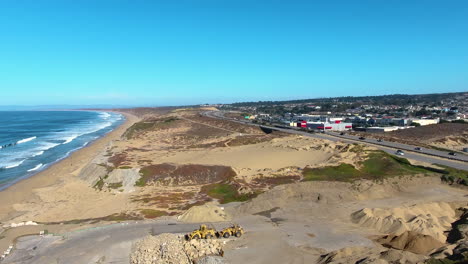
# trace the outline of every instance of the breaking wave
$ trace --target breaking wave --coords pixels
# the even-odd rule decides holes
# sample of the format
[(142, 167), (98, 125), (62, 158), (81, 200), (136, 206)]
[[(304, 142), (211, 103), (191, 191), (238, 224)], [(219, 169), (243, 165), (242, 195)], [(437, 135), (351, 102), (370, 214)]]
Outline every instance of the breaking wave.
[(17, 141), (16, 144), (18, 144), (25, 143), (33, 140), (37, 138), (38, 137), (34, 136), (32, 137), (27, 138)]
[(39, 169), (44, 165), (41, 163), (39, 164), (33, 168), (26, 171), (29, 172), (34, 171)]
[(23, 163), (26, 159), (24, 159), (20, 161), (12, 164), (6, 165), (2, 168), (9, 169), (17, 167)]

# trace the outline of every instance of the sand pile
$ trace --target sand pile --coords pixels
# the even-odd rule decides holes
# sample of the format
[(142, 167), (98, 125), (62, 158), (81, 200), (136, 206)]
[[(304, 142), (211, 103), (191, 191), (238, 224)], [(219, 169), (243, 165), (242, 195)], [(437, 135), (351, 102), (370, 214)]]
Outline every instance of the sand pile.
[(451, 223), (456, 220), (455, 211), (448, 203), (443, 202), (435, 203), (419, 204), (408, 207), (384, 208), (365, 208), (354, 213), (351, 216), (353, 222), (365, 227), (373, 228), (383, 233), (399, 235), (407, 231), (412, 231), (433, 237), (441, 242), (446, 242), (446, 235), (443, 233), (451, 228)]
[(235, 208), (235, 214), (253, 214), (269, 210), (276, 207), (283, 208), (287, 208), (292, 203), (304, 202), (308, 204), (312, 203), (319, 204), (337, 204), (345, 202), (385, 198), (398, 195), (402, 191), (410, 190), (413, 188), (421, 188), (421, 185), (425, 185), (440, 184), (440, 179), (433, 177), (410, 177), (399, 179), (398, 183), (389, 182), (385, 180), (382, 184), (367, 180), (360, 180), (353, 183), (337, 182), (302, 182), (284, 185), (279, 185), (249, 201), (243, 203)]
[(224, 211), (224, 209), (220, 207), (213, 203), (208, 203), (206, 204), (192, 207), (183, 214), (179, 216), (179, 220), (183, 222), (195, 223), (204, 222), (217, 222), (228, 221), (232, 218)]
[(216, 256), (222, 254), (222, 242), (213, 239), (185, 241), (182, 236), (180, 236), (173, 234), (161, 234), (157, 236), (149, 236), (138, 242), (133, 246), (131, 256), (131, 264), (190, 264), (199, 259), (210, 254)]
[(337, 203), (341, 201), (349, 201), (356, 200), (357, 192), (348, 189), (351, 185), (347, 183), (337, 182), (302, 182), (298, 183), (277, 186), (249, 201), (245, 202), (233, 209), (235, 214), (255, 214), (263, 211), (267, 211), (274, 208), (286, 208), (292, 203), (298, 203), (302, 202), (327, 204), (332, 203)]
[(438, 240), (430, 236), (417, 233), (413, 231), (407, 231), (399, 235), (388, 235), (381, 238), (376, 241), (380, 243), (384, 246), (402, 250), (409, 251), (418, 254), (427, 254), (435, 249), (442, 247), (444, 244)]

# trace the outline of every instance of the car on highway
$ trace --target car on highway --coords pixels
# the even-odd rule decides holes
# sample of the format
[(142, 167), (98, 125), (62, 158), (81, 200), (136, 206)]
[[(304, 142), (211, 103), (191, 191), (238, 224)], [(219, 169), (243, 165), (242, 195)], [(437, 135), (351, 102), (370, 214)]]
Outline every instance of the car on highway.
[(360, 140), (365, 140), (365, 137), (361, 137), (363, 136), (359, 137)]
[(406, 154), (401, 150), (397, 150), (396, 153), (396, 155), (404, 156)]
[(420, 147), (415, 147), (415, 150), (420, 151), (423, 149)]
[(344, 135), (346, 133), (342, 132), (341, 131), (340, 135)]
[(456, 156), (456, 153), (452, 152), (449, 152), (448, 155), (455, 156)]
[(383, 140), (381, 139), (377, 139), (377, 142), (383, 142)]

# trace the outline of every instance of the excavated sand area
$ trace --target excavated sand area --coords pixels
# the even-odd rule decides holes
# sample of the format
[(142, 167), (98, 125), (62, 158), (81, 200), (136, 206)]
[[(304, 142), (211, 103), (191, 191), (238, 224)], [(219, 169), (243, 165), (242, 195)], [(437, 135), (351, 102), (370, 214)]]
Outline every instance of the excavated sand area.
[[(357, 261), (365, 257), (370, 257), (368, 263), (396, 263), (392, 259), (408, 259), (410, 264), (427, 258), (419, 253), (426, 253), (442, 244), (445, 237), (443, 232), (449, 229), (448, 222), (455, 221), (454, 208), (468, 204), (467, 191), (441, 184), (437, 177), (414, 176), (410, 177), (389, 179), (380, 184), (365, 180), (353, 183), (333, 182), (304, 182), (278, 186), (245, 203), (225, 208), (227, 213), (234, 216), (233, 220), (250, 228), (243, 241), (234, 241), (228, 245), (225, 257), (235, 263), (242, 261), (250, 263), (266, 263), (265, 259), (287, 263), (350, 263), (361, 254)], [(405, 228), (391, 228), (379, 229), (383, 220), (370, 220), (355, 222), (358, 212), (367, 211), (384, 218), (395, 213), (396, 219), (404, 223)], [(388, 241), (376, 241), (372, 239), (381, 238), (389, 234)], [(322, 258), (331, 251), (329, 262)], [(394, 249), (389, 249), (382, 246), (384, 242)], [(400, 230), (399, 234), (387, 233)], [(367, 214), (363, 219), (372, 214)]]
[(451, 205), (445, 202), (434, 202), (430, 203), (417, 204), (406, 207), (384, 208), (365, 208), (352, 214), (352, 221), (362, 226), (375, 229), (382, 233), (400, 235), (408, 231), (412, 231), (418, 233), (431, 236), (444, 244), (446, 240), (444, 232), (450, 229), (452, 224), (456, 219), (455, 210)]
[(199, 206), (194, 206), (178, 217), (178, 220), (182, 222), (193, 223), (218, 222), (228, 221), (231, 220), (231, 216), (230, 216), (225, 212), (223, 207), (218, 206), (214, 203), (209, 203)]

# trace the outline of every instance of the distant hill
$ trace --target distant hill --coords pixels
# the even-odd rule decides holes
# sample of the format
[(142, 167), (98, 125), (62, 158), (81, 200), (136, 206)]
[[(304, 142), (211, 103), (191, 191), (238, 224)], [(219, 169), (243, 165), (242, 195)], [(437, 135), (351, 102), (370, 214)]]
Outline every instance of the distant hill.
[(295, 100), (273, 101), (242, 102), (229, 104), (234, 107), (257, 106), (296, 104), (304, 104), (311, 103), (309, 104), (340, 103), (352, 103), (390, 105), (398, 105), (417, 104), (423, 102), (431, 103), (432, 102), (439, 102), (445, 100), (453, 100), (459, 97), (464, 97), (468, 96), (468, 92), (459, 92), (455, 93), (446, 93), (424, 94), (395, 94), (375, 96), (358, 96), (354, 97), (352, 96), (340, 97), (318, 98)]

